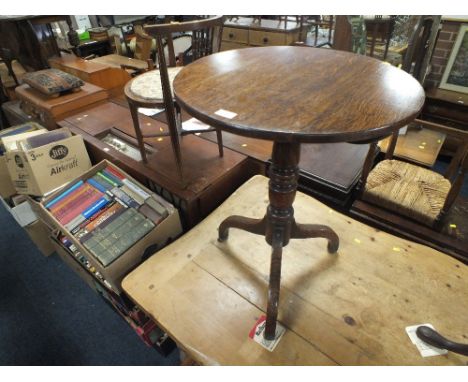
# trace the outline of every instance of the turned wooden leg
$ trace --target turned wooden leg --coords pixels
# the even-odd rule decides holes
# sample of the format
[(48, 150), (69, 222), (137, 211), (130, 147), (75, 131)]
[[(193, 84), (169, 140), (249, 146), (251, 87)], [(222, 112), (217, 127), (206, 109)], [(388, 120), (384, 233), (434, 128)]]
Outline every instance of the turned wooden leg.
[(251, 233), (261, 235), (265, 235), (265, 231), (266, 223), (265, 218), (261, 219), (257, 219), (249, 218), (241, 216), (234, 215), (225, 219), (220, 225), (218, 229), (218, 241), (223, 242), (228, 238), (229, 228), (236, 228), (244, 230)]
[(275, 338), (276, 330), (276, 324), (278, 313), (278, 308), (280, 289), (281, 272), (283, 239), (281, 230), (273, 235), (272, 242), (272, 251), (270, 267), (270, 279), (268, 293), (268, 298), (267, 313), (264, 336), (265, 340), (272, 340)]
[(144, 144), (144, 140), (140, 127), (139, 122), (138, 111), (138, 107), (129, 100), (127, 98), (129, 105), (130, 111), (134, 127), (137, 139), (138, 144), (142, 159), (143, 162), (146, 163), (148, 162), (146, 154), (146, 152)]
[(275, 339), (281, 276), (282, 247), (287, 245), (291, 236), (291, 232), (294, 222), (294, 211), (292, 206), (295, 198), (297, 188), (298, 166), (300, 155), (300, 144), (294, 143), (279, 143), (275, 142), (273, 147), (272, 160), (272, 164), (270, 168), (269, 197), (270, 203), (267, 210), (266, 219), (267, 223), (265, 240), (273, 247), (271, 259), (268, 298), (267, 315), (264, 336), (265, 340), (270, 340)]
[(339, 247), (339, 238), (335, 232), (329, 227), (324, 225), (308, 224), (298, 224), (294, 223), (292, 229), (291, 238), (297, 239), (314, 238), (320, 237), (328, 239), (328, 244), (327, 248), (330, 253), (336, 253)]
[(269, 284), (267, 314), (264, 338), (270, 340), (275, 339), (280, 288), (281, 274), (282, 248), (289, 243), (290, 238), (308, 238), (323, 237), (328, 239), (328, 252), (337, 252), (339, 245), (339, 239), (335, 232), (329, 227), (322, 225), (307, 224), (303, 225), (296, 224), (294, 217), (294, 210), (292, 206), (296, 195), (298, 174), (298, 166), (300, 155), (300, 143), (283, 143), (275, 142), (273, 146), (272, 163), (270, 168), (269, 195), (269, 205), (264, 219), (255, 219), (238, 216), (231, 216), (225, 219), (219, 227), (218, 241), (225, 241), (228, 237), (228, 228), (239, 228), (255, 234), (265, 235), (265, 239), (272, 247)]

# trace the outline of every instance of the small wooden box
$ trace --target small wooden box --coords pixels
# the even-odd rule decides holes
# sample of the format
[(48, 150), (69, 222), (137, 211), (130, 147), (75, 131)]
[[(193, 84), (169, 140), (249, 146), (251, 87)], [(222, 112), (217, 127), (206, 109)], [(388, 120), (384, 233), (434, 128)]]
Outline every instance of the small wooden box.
[(79, 91), (53, 98), (47, 96), (25, 84), (18, 86), (15, 90), (17, 96), (21, 103), (21, 109), (35, 120), (39, 120), (41, 124), (50, 130), (58, 128), (56, 122), (91, 107), (102, 103), (106, 101), (108, 97), (107, 92), (100, 87), (87, 83), (85, 83)]

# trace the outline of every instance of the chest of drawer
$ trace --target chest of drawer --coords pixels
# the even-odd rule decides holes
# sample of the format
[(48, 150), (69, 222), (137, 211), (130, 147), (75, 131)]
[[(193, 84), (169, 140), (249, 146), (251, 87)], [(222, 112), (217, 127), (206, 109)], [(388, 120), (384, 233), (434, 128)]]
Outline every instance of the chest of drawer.
[(248, 37), (249, 31), (246, 29), (240, 29), (236, 28), (224, 27), (223, 30), (222, 40), (225, 41), (230, 42), (234, 42), (247, 44), (248, 42)]
[(249, 41), (250, 45), (262, 46), (281, 45), (286, 45), (287, 43), (286, 34), (282, 33), (274, 32), (267, 32), (263, 31), (249, 30)]
[(220, 50), (223, 51), (237, 49), (248, 48), (249, 46), (250, 45), (227, 41), (222, 41)]

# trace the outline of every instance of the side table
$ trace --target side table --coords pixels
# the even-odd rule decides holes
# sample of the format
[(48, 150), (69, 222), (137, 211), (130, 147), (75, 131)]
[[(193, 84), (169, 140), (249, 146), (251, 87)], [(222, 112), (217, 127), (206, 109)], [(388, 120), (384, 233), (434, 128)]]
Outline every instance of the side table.
[(255, 234), (264, 235), (272, 250), (266, 326), (264, 336), (267, 341), (276, 338), (276, 329), (281, 271), (282, 248), (286, 246), (291, 238), (323, 237), (328, 239), (328, 252), (337, 252), (339, 245), (338, 235), (329, 227), (315, 224), (299, 224), (295, 222), (293, 204), (297, 187), (298, 166), (301, 143), (354, 142), (371, 142), (386, 136), (411, 121), (419, 114), (424, 102), (424, 91), (418, 82), (407, 73), (382, 63), (375, 59), (346, 52), (323, 49), (306, 49), (290, 46), (249, 48), (218, 53), (201, 59), (183, 68), (174, 81), (174, 94), (181, 107), (198, 119), (210, 125), (235, 134), (273, 141), (272, 165), (270, 170), (269, 197), (270, 202), (265, 217), (259, 220), (238, 216), (227, 217), (219, 226), (219, 241), (227, 240), (229, 228), (239, 228)]

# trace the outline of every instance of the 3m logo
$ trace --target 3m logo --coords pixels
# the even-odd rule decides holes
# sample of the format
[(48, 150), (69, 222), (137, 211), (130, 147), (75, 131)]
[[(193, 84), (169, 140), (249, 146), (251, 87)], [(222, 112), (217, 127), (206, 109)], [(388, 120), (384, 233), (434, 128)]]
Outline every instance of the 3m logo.
[(22, 160), (20, 156), (19, 155), (15, 155), (14, 159), (16, 164), (19, 168), (24, 168), (24, 165)]
[(66, 157), (69, 151), (67, 147), (63, 145), (57, 145), (53, 147), (52, 147), (49, 153), (49, 155), (52, 159), (57, 160), (58, 160), (62, 159)]

